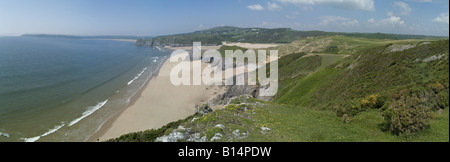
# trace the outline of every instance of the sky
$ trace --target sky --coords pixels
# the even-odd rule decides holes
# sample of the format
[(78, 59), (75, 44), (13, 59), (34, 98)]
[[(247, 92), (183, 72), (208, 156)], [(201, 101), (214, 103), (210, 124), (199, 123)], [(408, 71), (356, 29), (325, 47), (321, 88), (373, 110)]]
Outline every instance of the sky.
[(191, 32), (221, 26), (280, 28), (290, 28), (304, 31), (315, 30), (339, 32), (349, 32), (409, 34), (444, 36), (449, 36), (449, 2), (445, 0), (0, 0), (0, 36), (10, 36), (26, 34), (55, 34), (78, 35), (117, 35), (156, 36)]

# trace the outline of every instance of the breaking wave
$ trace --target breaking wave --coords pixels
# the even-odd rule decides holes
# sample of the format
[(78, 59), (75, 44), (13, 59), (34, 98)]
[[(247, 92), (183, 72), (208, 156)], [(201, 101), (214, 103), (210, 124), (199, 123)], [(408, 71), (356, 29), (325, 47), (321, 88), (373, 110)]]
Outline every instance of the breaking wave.
[(147, 68), (148, 67), (145, 68), (131, 80), (126, 84), (129, 85), (137, 79), (144, 73)]
[(97, 103), (97, 105), (93, 106), (88, 108), (87, 111), (83, 112), (81, 117), (78, 118), (69, 123), (68, 127), (69, 126), (72, 126), (80, 121), (93, 113), (102, 107), (107, 103), (108, 99), (105, 100), (105, 101)]
[(20, 138), (26, 142), (34, 142), (38, 140), (42, 137), (49, 135), (55, 132), (64, 126), (65, 126), (65, 123), (61, 123), (61, 125), (58, 125), (54, 127), (55, 128), (49, 130), (43, 134), (42, 135), (30, 138)]

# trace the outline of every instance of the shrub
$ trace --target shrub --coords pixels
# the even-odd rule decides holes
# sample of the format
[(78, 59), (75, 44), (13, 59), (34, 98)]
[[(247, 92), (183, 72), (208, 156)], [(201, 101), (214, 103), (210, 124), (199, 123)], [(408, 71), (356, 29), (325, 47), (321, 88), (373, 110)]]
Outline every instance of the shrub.
[(345, 114), (349, 116), (354, 116), (358, 114), (360, 112), (362, 112), (368, 109), (378, 109), (383, 108), (386, 102), (387, 98), (386, 96), (372, 95), (369, 96), (360, 100), (355, 100), (348, 104), (346, 103), (341, 103), (339, 107), (343, 108), (341, 109), (336, 109), (337, 115), (341, 116)]
[(326, 47), (327, 48), (323, 51), (326, 53), (331, 53), (335, 54), (339, 53), (340, 50), (339, 49), (337, 46), (330, 46)]
[(388, 109), (383, 112), (383, 117), (385, 121), (381, 126), (383, 130), (391, 132), (398, 135), (404, 133), (412, 133), (417, 131), (422, 130), (428, 126), (428, 121), (431, 117), (430, 109), (424, 107), (419, 98), (415, 96), (411, 97), (412, 96), (407, 96), (395, 101), (390, 105)]

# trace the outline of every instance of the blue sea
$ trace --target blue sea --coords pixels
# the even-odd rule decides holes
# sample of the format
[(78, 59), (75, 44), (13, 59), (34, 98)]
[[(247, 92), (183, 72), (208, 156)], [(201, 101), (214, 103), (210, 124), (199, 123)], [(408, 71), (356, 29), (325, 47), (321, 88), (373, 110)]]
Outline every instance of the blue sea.
[(157, 71), (170, 54), (170, 51), (166, 51), (149, 47), (138, 47), (132, 42), (126, 42), (111, 40), (97, 40), (29, 37), (0, 37), (0, 141), (24, 141), (29, 142), (52, 141), (85, 141), (92, 135), (110, 118), (128, 106), (131, 99)]

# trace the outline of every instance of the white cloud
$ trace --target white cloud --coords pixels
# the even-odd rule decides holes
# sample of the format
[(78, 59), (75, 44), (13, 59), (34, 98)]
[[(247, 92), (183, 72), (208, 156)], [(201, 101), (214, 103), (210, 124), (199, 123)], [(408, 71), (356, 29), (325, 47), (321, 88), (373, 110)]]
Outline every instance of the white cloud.
[(253, 4), (255, 5), (250, 5), (246, 7), (249, 8), (251, 10), (260, 11), (264, 10), (264, 7), (259, 4)]
[(406, 1), (411, 1), (425, 3), (430, 3), (433, 1), (431, 0), (408, 0)]
[(394, 13), (391, 11), (389, 11), (385, 14), (389, 17), (394, 16)]
[(410, 7), (407, 3), (403, 2), (396, 1), (395, 3), (394, 1), (394, 6), (398, 8), (400, 12), (401, 15), (408, 15), (412, 12), (412, 8), (410, 8)]
[(380, 27), (393, 27), (404, 26), (405, 24), (405, 23), (400, 17), (394, 16), (389, 16), (388, 18), (382, 19), (378, 21), (373, 18), (372, 18), (367, 21), (370, 25), (374, 25)]
[(344, 25), (349, 26), (354, 26), (359, 24), (359, 21), (357, 20), (351, 20), (349, 21), (345, 21), (340, 24)]
[(300, 6), (300, 9), (304, 11), (310, 11), (314, 9), (310, 6)]
[(285, 15), (285, 18), (290, 19), (295, 19), (297, 17), (295, 16)]
[(443, 23), (449, 25), (449, 13), (443, 13), (437, 17), (431, 21), (438, 23)]
[(322, 20), (337, 21), (344, 21), (349, 20), (348, 18), (339, 16), (325, 16), (318, 18)]
[(350, 26), (354, 26), (359, 24), (359, 21), (357, 20), (352, 20), (348, 18), (339, 16), (325, 16), (318, 18), (321, 20), (319, 24), (320, 25), (324, 26), (333, 25), (339, 25)]
[(399, 25), (403, 25), (406, 23), (402, 20), (400, 19), (402, 18), (395, 16), (391, 16), (391, 17), (384, 19), (380, 20), (380, 24), (389, 24), (393, 26)]
[(283, 3), (289, 3), (299, 5), (328, 5), (337, 8), (353, 10), (375, 11), (374, 5), (374, 1), (372, 0), (277, 0)]
[(321, 21), (319, 24), (319, 25), (326, 26), (331, 23), (346, 21), (349, 19), (344, 17), (338, 16), (324, 16), (319, 18)]
[(267, 5), (267, 9), (271, 11), (281, 10), (282, 9), (281, 6), (275, 3), (272, 3), (268, 2)]

